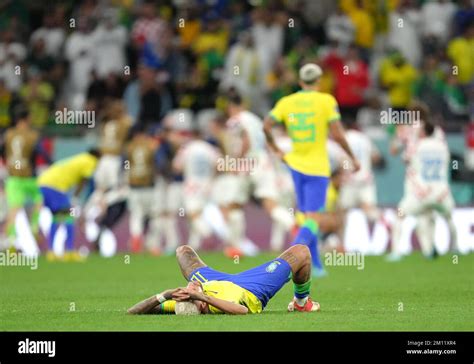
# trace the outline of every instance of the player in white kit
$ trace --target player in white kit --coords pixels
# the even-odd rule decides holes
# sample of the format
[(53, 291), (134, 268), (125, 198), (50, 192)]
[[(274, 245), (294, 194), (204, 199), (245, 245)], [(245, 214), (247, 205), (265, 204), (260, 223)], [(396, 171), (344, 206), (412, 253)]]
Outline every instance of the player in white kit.
[(373, 165), (381, 160), (381, 155), (368, 136), (361, 132), (353, 128), (349, 128), (346, 132), (346, 139), (354, 154), (360, 162), (360, 170), (355, 173), (348, 173), (344, 174), (339, 196), (339, 205), (341, 209), (346, 210), (353, 208), (361, 208), (364, 212), (369, 220), (374, 222), (380, 215), (376, 205), (376, 188), (372, 169)]
[(454, 246), (457, 247), (456, 231), (451, 216), (454, 204), (448, 181), (448, 172), (450, 161), (450, 154), (446, 143), (435, 134), (435, 126), (425, 119), (421, 123), (418, 134), (419, 138), (417, 144), (412, 148), (413, 153), (408, 160), (406, 175), (404, 196), (399, 204), (397, 217), (392, 232), (392, 252), (389, 257), (389, 261), (398, 261), (401, 257), (399, 245), (402, 220), (405, 216), (411, 215), (417, 217), (417, 226), (416, 230), (423, 254), (427, 257), (432, 257), (437, 255), (434, 245), (435, 211), (446, 219)]
[(226, 155), (235, 161), (234, 165), (241, 168), (235, 168), (229, 163), (226, 169), (228, 173), (216, 181), (216, 199), (220, 206), (226, 211), (230, 232), (230, 245), (236, 249), (245, 238), (245, 216), (242, 208), (248, 201), (251, 194), (262, 202), (264, 208), (269, 214), (274, 222), (281, 225), (287, 231), (294, 226), (294, 219), (290, 211), (277, 204), (278, 197), (277, 182), (274, 164), (267, 150), (262, 121), (258, 116), (244, 109), (241, 98), (237, 94), (233, 93), (229, 95), (228, 113), (230, 117), (227, 123), (227, 131), (228, 137), (224, 147)]
[(187, 243), (196, 249), (199, 248), (201, 240), (210, 236), (212, 232), (211, 228), (202, 215), (205, 205), (209, 203), (212, 187), (216, 172), (216, 164), (220, 154), (216, 148), (207, 142), (202, 140), (198, 139), (198, 133), (194, 133), (192, 137), (177, 135), (172, 141), (181, 146), (173, 161), (173, 168), (177, 173), (182, 173), (184, 178), (183, 185), (183, 197), (185, 213), (190, 224), (190, 235)]

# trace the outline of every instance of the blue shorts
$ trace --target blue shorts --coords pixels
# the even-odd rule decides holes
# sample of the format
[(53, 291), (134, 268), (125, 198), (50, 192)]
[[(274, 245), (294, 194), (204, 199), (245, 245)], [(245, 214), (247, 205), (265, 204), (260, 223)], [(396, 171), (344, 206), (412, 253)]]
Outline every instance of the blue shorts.
[(50, 209), (53, 214), (60, 211), (69, 210), (71, 207), (71, 203), (69, 197), (66, 193), (59, 191), (49, 187), (44, 187), (40, 186), (40, 190), (43, 196), (43, 203), (46, 207)]
[(326, 194), (329, 182), (329, 178), (324, 176), (317, 176), (307, 175), (290, 168), (297, 199), (297, 207), (300, 212), (318, 212), (325, 208)]
[(278, 258), (251, 269), (237, 274), (231, 274), (218, 271), (208, 267), (199, 268), (192, 272), (187, 281), (199, 281), (203, 283), (214, 280), (219, 281), (229, 281), (253, 293), (262, 303), (262, 308), (264, 308), (268, 302), (289, 280), (291, 276), (291, 268), (288, 262), (280, 258)]

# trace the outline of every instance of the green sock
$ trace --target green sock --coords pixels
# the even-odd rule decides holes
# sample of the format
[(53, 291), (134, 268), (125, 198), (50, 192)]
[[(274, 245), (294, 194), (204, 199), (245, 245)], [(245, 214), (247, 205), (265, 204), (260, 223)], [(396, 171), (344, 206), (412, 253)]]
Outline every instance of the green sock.
[(7, 234), (8, 238), (13, 238), (13, 240), (16, 236), (16, 230), (14, 222), (13, 224), (9, 224), (6, 230), (7, 230)]
[(311, 278), (306, 282), (301, 284), (295, 283), (294, 284), (294, 294), (296, 299), (298, 300), (302, 300), (306, 299), (309, 295), (310, 294), (311, 282)]
[(39, 211), (33, 211), (31, 218), (31, 228), (33, 233), (35, 234), (38, 232), (39, 228)]

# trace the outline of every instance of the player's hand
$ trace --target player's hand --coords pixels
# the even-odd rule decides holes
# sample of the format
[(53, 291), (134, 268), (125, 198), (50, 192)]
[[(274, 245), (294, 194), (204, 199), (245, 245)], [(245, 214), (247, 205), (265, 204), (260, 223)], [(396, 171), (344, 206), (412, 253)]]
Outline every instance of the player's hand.
[(173, 299), (179, 302), (185, 301), (189, 301), (191, 298), (190, 291), (186, 288), (179, 288), (172, 292), (172, 299)]
[(285, 162), (284, 158), (285, 154), (284, 152), (277, 148), (273, 149), (272, 149), (277, 158), (283, 162)]

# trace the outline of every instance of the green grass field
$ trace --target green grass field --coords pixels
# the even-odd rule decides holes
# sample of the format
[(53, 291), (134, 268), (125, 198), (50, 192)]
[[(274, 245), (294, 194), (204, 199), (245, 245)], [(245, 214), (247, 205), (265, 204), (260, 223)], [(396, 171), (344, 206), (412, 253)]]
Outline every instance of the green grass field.
[[(263, 314), (242, 316), (203, 315), (190, 317), (180, 316), (128, 316), (125, 310), (136, 302), (164, 289), (186, 284), (181, 276), (174, 257), (154, 257), (131, 255), (129, 264), (125, 264), (124, 255), (108, 259), (92, 256), (84, 263), (49, 263), (40, 257), (37, 270), (32, 270), (28, 267), (0, 267), (0, 331), (81, 331), (86, 330), (109, 331), (192, 331), (196, 330), (227, 331), (307, 331), (339, 331), (380, 330), (384, 331), (435, 330), (474, 330), (474, 254), (459, 257), (458, 264), (453, 264), (452, 256), (444, 256), (435, 261), (426, 261), (417, 253), (398, 263), (387, 264), (382, 257), (365, 257), (365, 270), (358, 270), (354, 267), (328, 267), (329, 276), (313, 281), (312, 296), (321, 303), (322, 311), (314, 314), (286, 313), (286, 307), (292, 296), (292, 283), (287, 284), (270, 302)], [(207, 263), (217, 269), (234, 273), (260, 264), (274, 256), (264, 254), (255, 258), (243, 258), (238, 265), (217, 253), (208, 253), (201, 256)]]

